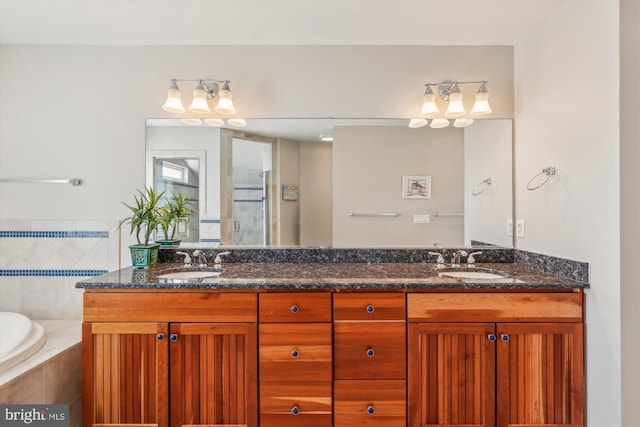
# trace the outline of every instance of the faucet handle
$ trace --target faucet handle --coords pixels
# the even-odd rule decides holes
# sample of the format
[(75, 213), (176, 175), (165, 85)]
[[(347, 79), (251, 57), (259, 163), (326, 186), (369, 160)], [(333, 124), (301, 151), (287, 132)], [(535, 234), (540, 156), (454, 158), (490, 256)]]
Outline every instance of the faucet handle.
[(217, 254), (214, 260), (214, 264), (216, 267), (220, 267), (222, 264), (222, 256), (230, 255), (232, 253), (228, 251), (224, 251)]
[(443, 255), (441, 253), (429, 251), (428, 254), (433, 256), (437, 256), (436, 264), (444, 264), (445, 262)]
[(192, 262), (191, 256), (186, 252), (176, 251), (176, 255), (180, 255), (184, 256), (184, 263), (185, 265), (189, 264), (189, 266)]
[(482, 252), (480, 251), (475, 251), (477, 252), (473, 252), (468, 255), (467, 262), (468, 265), (473, 265), (475, 264), (475, 260), (474, 256), (482, 254)]

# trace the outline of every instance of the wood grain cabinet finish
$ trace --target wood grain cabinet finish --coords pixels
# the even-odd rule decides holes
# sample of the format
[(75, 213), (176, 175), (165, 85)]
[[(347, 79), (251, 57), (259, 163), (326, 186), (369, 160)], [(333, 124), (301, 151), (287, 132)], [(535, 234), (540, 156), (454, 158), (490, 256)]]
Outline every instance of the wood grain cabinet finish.
[(334, 299), (334, 394), (334, 427), (368, 426), (406, 427), (406, 298), (404, 294), (367, 293), (354, 293), (352, 294), (335, 294)]
[(333, 354), (331, 314), (331, 293), (276, 293), (260, 295), (259, 309), (260, 315), (259, 342), (260, 392), (260, 427), (332, 427)]
[[(257, 295), (245, 294), (228, 294), (211, 297), (202, 293), (133, 293), (123, 298), (124, 293), (104, 293), (85, 295), (85, 322), (83, 326), (83, 426), (138, 426), (179, 427), (189, 425), (258, 427), (257, 330)], [(144, 312), (144, 300), (149, 300), (149, 310), (158, 319), (172, 321), (148, 322), (149, 314)], [(99, 305), (102, 300), (108, 306), (119, 302), (110, 312)], [(203, 322), (210, 309), (210, 318), (222, 323)], [(193, 303), (193, 313), (187, 313), (184, 304)], [(237, 320), (253, 320), (253, 323), (242, 323)], [(139, 314), (144, 321), (135, 321)], [(165, 305), (162, 311), (159, 305), (162, 301)], [(184, 317), (187, 322), (176, 322)], [(247, 311), (237, 311), (241, 306)]]
[[(577, 427), (583, 425), (584, 393), (582, 294), (548, 294), (480, 295), (487, 305), (478, 306), (474, 303), (468, 307), (471, 313), (464, 312), (464, 305), (470, 303), (466, 295), (409, 294), (408, 379), (409, 406), (408, 423), (409, 427), (446, 426), (566, 426)], [(456, 322), (452, 312), (461, 312), (460, 318), (464, 320), (475, 317), (485, 321), (476, 323)], [(512, 305), (514, 301), (521, 301), (519, 305)], [(470, 300), (477, 300), (479, 296), (473, 296)]]

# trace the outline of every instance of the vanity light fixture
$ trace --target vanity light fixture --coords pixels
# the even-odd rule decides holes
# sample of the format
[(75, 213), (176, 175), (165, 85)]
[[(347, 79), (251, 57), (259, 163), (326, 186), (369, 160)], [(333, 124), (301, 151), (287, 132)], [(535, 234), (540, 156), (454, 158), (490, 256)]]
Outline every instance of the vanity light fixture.
[(423, 118), (412, 118), (409, 123), (409, 127), (412, 128), (418, 128), (426, 126), (428, 124), (428, 120)]
[(319, 140), (322, 142), (333, 142), (334, 138), (333, 139), (333, 135), (321, 135), (323, 134), (319, 135)]
[[(162, 109), (168, 112), (180, 114), (187, 112), (182, 102), (180, 89), (177, 83), (195, 83), (195, 87), (193, 91), (193, 98), (188, 110), (197, 114), (211, 114), (211, 109), (209, 105), (209, 101), (215, 102), (215, 107), (212, 109), (217, 113), (225, 115), (232, 115), (237, 113), (232, 99), (233, 95), (230, 88), (230, 80), (194, 79), (171, 79), (171, 83), (167, 93), (167, 98)], [(223, 119), (219, 118), (205, 118), (205, 122), (212, 126), (220, 126), (224, 125)], [(230, 125), (241, 127), (246, 126), (246, 121), (241, 118), (233, 118), (228, 121)]]
[[(444, 118), (455, 118), (454, 126), (459, 128), (468, 126), (473, 123), (473, 119), (464, 117), (467, 113), (463, 103), (463, 94), (459, 87), (463, 85), (480, 85), (475, 97), (475, 102), (469, 114), (487, 114), (492, 112), (489, 102), (489, 93), (486, 86), (488, 81), (450, 81), (446, 80), (438, 83), (425, 83), (426, 89), (424, 94), (422, 107), (418, 117), (425, 120), (425, 122), (418, 121), (418, 119), (411, 119), (408, 127), (415, 128), (421, 127), (427, 124), (426, 119), (433, 119), (429, 127), (436, 128), (441, 128), (449, 126), (449, 121)], [(442, 115), (438, 106), (435, 88), (437, 88), (437, 94), (441, 100), (447, 103), (446, 112)]]

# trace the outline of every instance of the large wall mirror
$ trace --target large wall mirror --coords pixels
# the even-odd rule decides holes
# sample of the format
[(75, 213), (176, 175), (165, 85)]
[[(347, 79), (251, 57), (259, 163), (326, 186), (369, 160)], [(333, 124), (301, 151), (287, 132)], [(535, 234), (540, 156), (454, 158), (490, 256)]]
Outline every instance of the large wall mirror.
[(242, 128), (209, 126), (204, 121), (196, 126), (183, 123), (180, 119), (148, 119), (146, 125), (146, 158), (147, 184), (163, 190), (186, 192), (195, 200), (196, 214), (180, 229), (183, 245), (208, 246), (401, 247), (437, 247), (491, 245), (513, 247), (513, 238), (507, 231), (507, 221), (512, 218), (512, 121), (495, 119), (477, 120), (466, 128), (408, 128), (408, 120), (396, 119), (247, 119), (247, 126)]

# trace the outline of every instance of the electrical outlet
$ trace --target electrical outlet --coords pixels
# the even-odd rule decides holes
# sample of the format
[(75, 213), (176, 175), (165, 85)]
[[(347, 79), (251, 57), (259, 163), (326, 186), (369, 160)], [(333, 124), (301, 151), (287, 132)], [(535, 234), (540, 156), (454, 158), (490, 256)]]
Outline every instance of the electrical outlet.
[(507, 231), (507, 236), (513, 236), (513, 223), (512, 219), (508, 219), (507, 222), (507, 228), (506, 233)]
[(421, 224), (430, 223), (430, 215), (428, 214), (414, 214), (413, 219), (413, 223), (416, 224)]
[(523, 220), (517, 220), (516, 225), (516, 229), (517, 237), (525, 238), (525, 221)]

